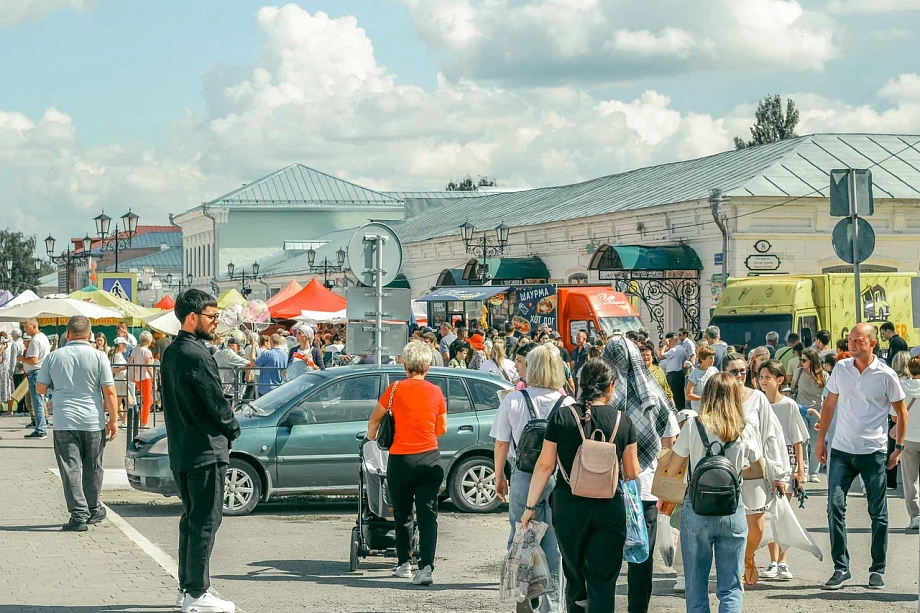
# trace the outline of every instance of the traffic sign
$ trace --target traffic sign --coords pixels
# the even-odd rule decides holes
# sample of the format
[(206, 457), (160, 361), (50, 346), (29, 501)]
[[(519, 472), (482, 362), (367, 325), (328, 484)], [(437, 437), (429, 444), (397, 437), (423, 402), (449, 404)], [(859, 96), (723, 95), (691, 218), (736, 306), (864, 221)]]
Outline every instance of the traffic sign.
[[(855, 264), (854, 259), (853, 236), (853, 218), (848, 217), (839, 221), (832, 232), (832, 241), (833, 247), (838, 257), (849, 264)], [(871, 224), (861, 218), (856, 218), (858, 229), (857, 249), (858, 263), (864, 262), (872, 255), (875, 245), (875, 234)]]
[(99, 286), (102, 290), (107, 291), (128, 302), (137, 303), (137, 298), (136, 292), (137, 286), (137, 273), (101, 273), (97, 275), (99, 282)]
[(398, 274), (402, 263), (402, 254), (401, 243), (393, 230), (384, 224), (371, 223), (358, 228), (349, 241), (347, 252), (349, 267), (354, 275), (363, 285), (372, 288), (377, 286), (376, 271), (378, 264), (376, 255), (377, 247), (376, 237), (382, 237), (383, 241), (381, 269), (383, 269), (381, 285), (385, 286), (394, 280)]
[[(352, 320), (369, 320), (376, 319), (377, 303), (376, 291), (372, 288), (356, 287), (346, 289), (347, 303), (346, 307), (347, 319)], [(408, 321), (411, 317), (411, 292), (407, 289), (388, 289), (384, 289), (382, 319), (390, 321)]]
[(830, 171), (830, 216), (847, 217), (852, 215), (871, 216), (874, 212), (874, 203), (872, 191), (872, 182), (871, 171), (867, 169), (859, 170), (853, 170), (855, 187), (855, 202), (851, 203), (849, 194), (850, 188), (849, 174), (852, 169), (838, 169)]
[[(376, 339), (376, 322), (350, 322), (348, 326), (348, 333), (346, 337), (346, 353), (350, 355), (373, 355), (377, 352)], [(381, 343), (379, 350), (381, 355), (401, 355), (404, 348), (408, 341), (408, 326), (404, 323), (383, 323), (381, 327)]]

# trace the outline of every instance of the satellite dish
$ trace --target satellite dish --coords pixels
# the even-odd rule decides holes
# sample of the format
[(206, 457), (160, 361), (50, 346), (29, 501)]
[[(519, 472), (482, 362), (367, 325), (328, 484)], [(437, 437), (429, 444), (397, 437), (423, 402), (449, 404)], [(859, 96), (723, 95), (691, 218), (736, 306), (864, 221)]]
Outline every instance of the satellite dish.
[(402, 250), (400, 241), (392, 229), (382, 223), (369, 223), (357, 229), (348, 244), (347, 253), (349, 267), (357, 279), (367, 287), (375, 287), (377, 262), (376, 255), (376, 240), (364, 240), (368, 237), (380, 236), (385, 238), (382, 251), (384, 272), (382, 276), (382, 285), (386, 285), (393, 281), (399, 273), (402, 262)]

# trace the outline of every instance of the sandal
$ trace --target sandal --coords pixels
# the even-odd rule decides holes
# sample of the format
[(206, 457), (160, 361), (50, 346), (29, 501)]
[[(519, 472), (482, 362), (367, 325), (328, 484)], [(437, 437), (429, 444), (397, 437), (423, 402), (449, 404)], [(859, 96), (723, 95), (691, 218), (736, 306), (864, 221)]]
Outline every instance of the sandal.
[(759, 574), (754, 558), (745, 559), (744, 584), (747, 585), (754, 585), (758, 582)]

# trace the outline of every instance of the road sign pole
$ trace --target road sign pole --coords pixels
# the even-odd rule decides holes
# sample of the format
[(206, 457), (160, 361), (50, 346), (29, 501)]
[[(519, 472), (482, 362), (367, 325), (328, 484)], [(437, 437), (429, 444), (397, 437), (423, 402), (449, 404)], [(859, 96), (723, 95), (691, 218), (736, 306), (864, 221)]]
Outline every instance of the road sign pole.
[(852, 221), (852, 243), (854, 267), (855, 309), (856, 323), (861, 323), (862, 319), (860, 267), (858, 233), (858, 213), (856, 191), (856, 169), (849, 169), (848, 174), (849, 211)]
[(375, 352), (376, 362), (379, 366), (382, 362), (382, 342), (383, 308), (384, 289), (383, 278), (385, 272), (384, 268), (383, 249), (386, 237), (379, 235), (372, 237), (375, 243), (375, 290), (377, 306), (375, 319), (376, 323), (375, 338)]

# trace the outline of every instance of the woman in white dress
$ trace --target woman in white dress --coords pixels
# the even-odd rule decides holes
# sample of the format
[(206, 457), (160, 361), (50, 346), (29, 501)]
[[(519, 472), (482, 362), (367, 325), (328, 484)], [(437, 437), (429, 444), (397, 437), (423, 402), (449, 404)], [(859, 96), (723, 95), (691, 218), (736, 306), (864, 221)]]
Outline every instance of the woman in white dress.
[[(12, 380), (10, 364), (11, 364), (11, 350), (9, 337), (5, 331), (0, 334), (0, 410), (8, 405), (12, 397)], [(12, 407), (8, 409), (12, 412)]]
[[(744, 582), (748, 585), (757, 583), (758, 575), (754, 555), (760, 544), (764, 529), (764, 513), (776, 489), (785, 494), (785, 486), (791, 472), (781, 425), (765, 395), (759, 390), (743, 388), (742, 409), (747, 423), (754, 429), (754, 433), (763, 450), (763, 475), (757, 475), (757, 467), (752, 467), (754, 474), (745, 475), (742, 487), (742, 498), (747, 514), (748, 536), (745, 558)], [(747, 363), (742, 355), (730, 351), (723, 360), (723, 371), (728, 372), (743, 384), (747, 374)]]
[(511, 360), (507, 359), (505, 353), (505, 342), (494, 342), (490, 354), (490, 358), (482, 363), (480, 367), (480, 371), (489, 373), (510, 383), (514, 383), (518, 378), (518, 374), (515, 368), (515, 363)]

